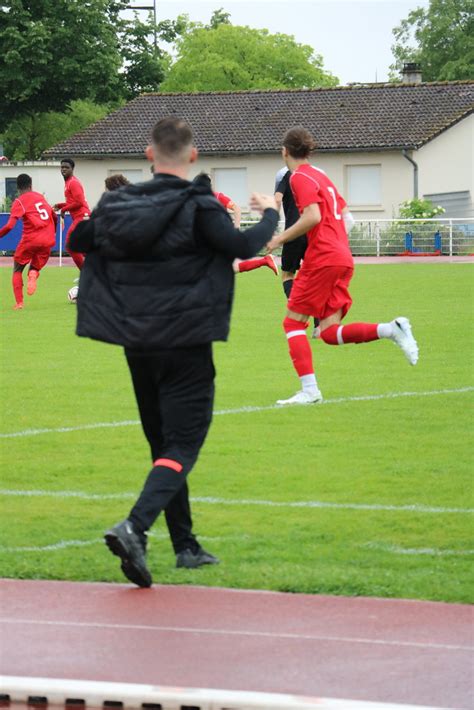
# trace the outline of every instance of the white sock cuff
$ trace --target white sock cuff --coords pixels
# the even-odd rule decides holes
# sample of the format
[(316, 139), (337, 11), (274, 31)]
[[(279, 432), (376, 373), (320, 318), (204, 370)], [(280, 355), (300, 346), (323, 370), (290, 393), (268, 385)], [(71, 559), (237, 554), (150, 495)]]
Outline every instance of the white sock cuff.
[(377, 334), (379, 339), (386, 338), (390, 338), (392, 335), (392, 327), (391, 323), (379, 323), (377, 326)]

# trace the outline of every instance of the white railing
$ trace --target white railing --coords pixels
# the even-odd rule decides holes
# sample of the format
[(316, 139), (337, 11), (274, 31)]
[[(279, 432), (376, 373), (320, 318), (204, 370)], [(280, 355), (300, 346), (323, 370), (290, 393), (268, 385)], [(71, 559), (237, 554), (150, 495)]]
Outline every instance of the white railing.
[[(474, 218), (428, 219), (400, 219), (356, 220), (349, 237), (351, 249), (354, 256), (390, 256), (418, 254), (447, 255), (452, 256), (474, 254)], [(243, 220), (241, 224), (243, 228), (252, 226), (259, 220)], [(279, 222), (279, 231), (284, 230), (284, 221)]]
[(355, 256), (385, 256), (427, 254), (452, 256), (474, 254), (474, 218), (427, 219), (357, 220), (350, 234), (350, 243), (352, 251)]

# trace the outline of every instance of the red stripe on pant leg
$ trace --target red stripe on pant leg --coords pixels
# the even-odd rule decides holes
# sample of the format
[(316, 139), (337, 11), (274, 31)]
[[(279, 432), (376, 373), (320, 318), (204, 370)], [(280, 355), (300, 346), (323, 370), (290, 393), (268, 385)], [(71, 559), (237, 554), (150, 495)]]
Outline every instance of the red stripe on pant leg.
[(168, 467), (174, 470), (178, 473), (182, 471), (183, 467), (179, 462), (169, 459), (161, 458), (154, 461), (153, 464), (154, 467), (161, 466)]

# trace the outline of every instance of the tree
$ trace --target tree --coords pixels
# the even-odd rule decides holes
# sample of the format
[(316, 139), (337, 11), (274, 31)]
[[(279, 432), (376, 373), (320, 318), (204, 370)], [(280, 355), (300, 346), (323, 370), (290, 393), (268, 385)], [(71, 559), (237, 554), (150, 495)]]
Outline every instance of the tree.
[(121, 15), (129, 0), (12, 0), (7, 8), (0, 2), (0, 52), (3, 61), (0, 65), (0, 123), (6, 154), (12, 159), (38, 158), (44, 149), (88, 125), (118, 106), (121, 102), (142, 92), (158, 90), (171, 59), (152, 37), (171, 43), (185, 27), (184, 17), (174, 21), (164, 21), (155, 26), (150, 12), (146, 21), (140, 21), (135, 13), (132, 20)]
[(120, 25), (119, 11), (124, 8), (127, 0), (90, 0), (86, 3), (81, 0), (10, 0), (8, 9), (0, 5), (0, 53), (2, 57), (0, 68), (0, 92), (2, 99), (0, 106), (0, 125), (24, 116), (31, 116), (50, 111), (64, 111), (73, 99), (88, 99), (100, 103), (106, 103), (120, 95), (120, 78), (118, 73), (122, 63), (117, 40), (117, 29)]
[(430, 0), (429, 8), (416, 8), (392, 31), (396, 41), (392, 48), (395, 62), (390, 68), (392, 72), (392, 79), (396, 77), (405, 62), (415, 62), (420, 63), (424, 81), (437, 81), (474, 79), (474, 17), (472, 0)]
[(309, 46), (296, 43), (294, 37), (283, 34), (271, 34), (266, 30), (260, 30), (228, 24), (227, 19), (218, 21), (217, 12), (213, 16), (215, 27), (194, 24), (177, 42), (178, 56), (161, 87), (161, 91), (182, 92), (269, 89), (300, 88), (337, 85), (338, 79), (324, 70), (322, 58)]
[(4, 153), (10, 160), (39, 159), (43, 151), (106, 116), (110, 110), (109, 105), (99, 105), (87, 100), (78, 100), (72, 102), (69, 110), (65, 112), (49, 112), (22, 116), (11, 123), (0, 138), (4, 146)]

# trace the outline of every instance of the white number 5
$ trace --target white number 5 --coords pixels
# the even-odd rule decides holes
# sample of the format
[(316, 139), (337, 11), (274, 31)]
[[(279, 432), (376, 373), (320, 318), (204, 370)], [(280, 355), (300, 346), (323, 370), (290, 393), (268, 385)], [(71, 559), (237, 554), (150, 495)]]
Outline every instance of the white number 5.
[(327, 187), (327, 188), (333, 199), (334, 207), (334, 216), (336, 220), (340, 220), (342, 219), (342, 215), (337, 211), (337, 199), (335, 190), (331, 187)]
[(42, 208), (43, 203), (41, 202), (37, 202), (39, 203), (35, 203), (35, 207), (40, 216), (40, 219), (47, 221), (49, 218), (47, 210), (43, 207)]

